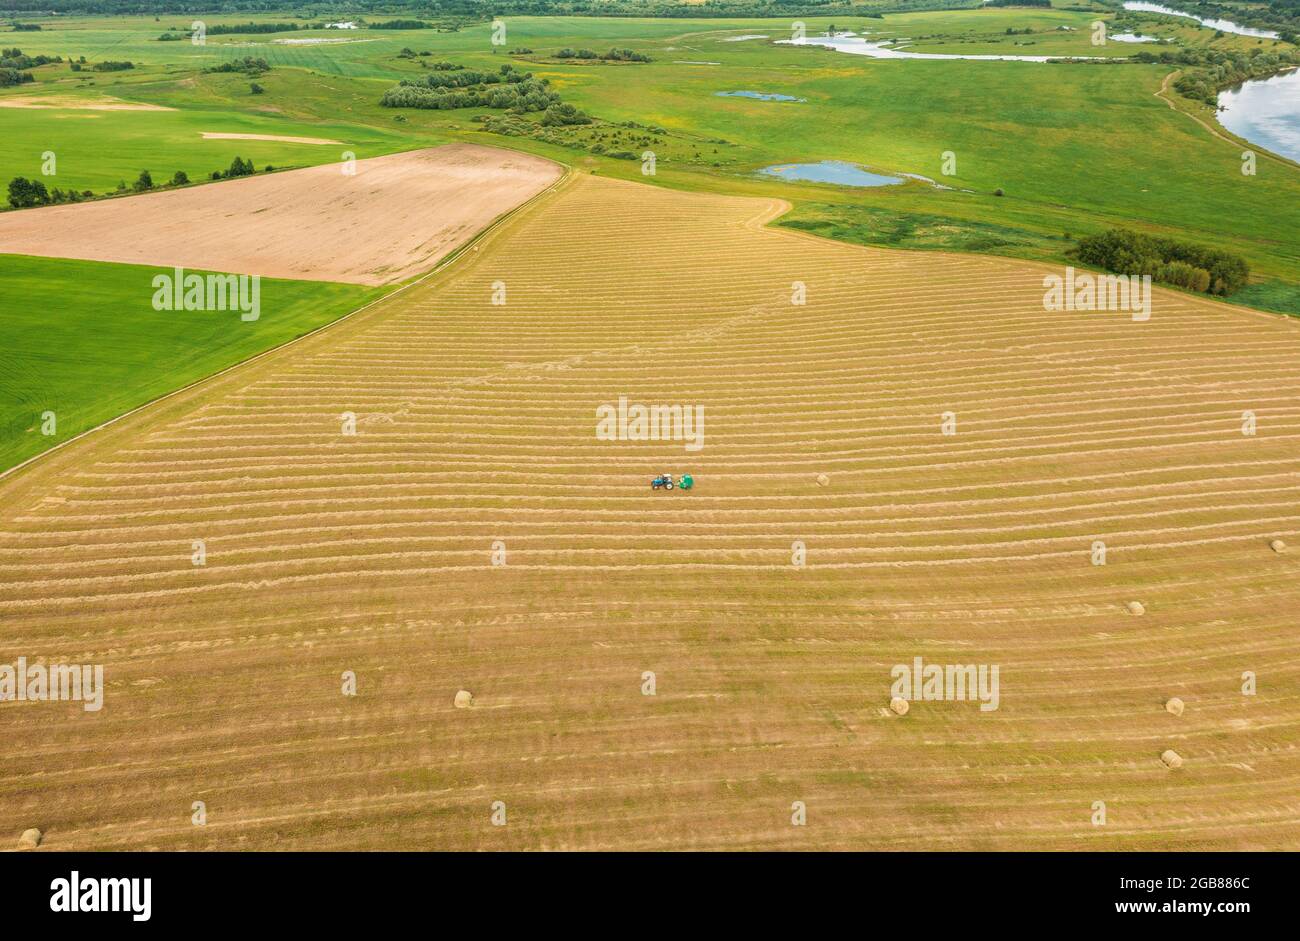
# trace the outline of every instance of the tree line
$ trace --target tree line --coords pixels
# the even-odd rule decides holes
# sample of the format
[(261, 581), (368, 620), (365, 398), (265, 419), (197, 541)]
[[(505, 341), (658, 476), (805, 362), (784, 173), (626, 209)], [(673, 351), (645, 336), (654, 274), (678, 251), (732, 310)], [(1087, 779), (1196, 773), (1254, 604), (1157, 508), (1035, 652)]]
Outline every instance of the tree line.
[[(322, 0), (312, 3), (310, 20), (325, 15), (355, 18), (359, 14), (391, 14), (408, 11), (423, 18), (456, 19), (478, 22), (497, 16), (576, 16), (679, 18), (776, 17), (784, 19), (819, 16), (861, 16), (870, 11), (889, 13), (969, 8), (972, 0), (881, 0), (878, 6), (869, 7), (846, 0), (707, 0), (701, 4), (679, 0)], [(40, 0), (40, 12), (100, 14), (176, 14), (284, 12), (284, 0)], [(32, 0), (0, 0), (0, 8), (13, 14), (32, 11)]]
[(1300, 65), (1300, 53), (1289, 49), (1267, 50), (1260, 46), (1254, 46), (1248, 53), (1201, 47), (1162, 50), (1158, 53), (1148, 50), (1139, 50), (1133, 58), (1139, 62), (1189, 66), (1173, 83), (1174, 88), (1182, 97), (1216, 106), (1218, 92), (1224, 88), (1254, 78), (1270, 75), (1289, 65)]
[(555, 58), (562, 59), (574, 58), (584, 60), (647, 62), (652, 61), (650, 57), (630, 49), (622, 49), (612, 48), (604, 54), (599, 54), (589, 49), (574, 49), (566, 47), (555, 53)]
[(217, 66), (208, 67), (202, 70), (206, 73), (242, 73), (254, 78), (272, 69), (266, 59), (243, 56), (223, 63)]
[[(19, 176), (12, 179), (8, 186), (8, 202), (11, 208), (27, 208), (65, 203), (75, 203), (95, 198), (94, 192), (88, 189), (79, 192), (73, 189), (47, 188), (43, 182)], [(102, 195), (120, 195), (128, 193), (142, 193), (161, 188), (187, 186), (191, 181), (185, 171), (177, 170), (168, 182), (156, 185), (148, 169), (141, 171), (136, 180), (130, 186), (124, 181), (119, 182), (115, 190)], [(227, 170), (214, 170), (209, 177), (212, 181), (253, 175), (257, 171), (252, 161), (236, 156)], [(273, 172), (275, 168), (269, 165), (264, 168), (264, 172)]]
[(289, 31), (296, 31), (302, 28), (299, 24), (287, 22), (277, 22), (259, 23), (250, 21), (242, 24), (214, 24), (206, 26), (206, 34), (210, 36), (233, 34), (262, 34)]

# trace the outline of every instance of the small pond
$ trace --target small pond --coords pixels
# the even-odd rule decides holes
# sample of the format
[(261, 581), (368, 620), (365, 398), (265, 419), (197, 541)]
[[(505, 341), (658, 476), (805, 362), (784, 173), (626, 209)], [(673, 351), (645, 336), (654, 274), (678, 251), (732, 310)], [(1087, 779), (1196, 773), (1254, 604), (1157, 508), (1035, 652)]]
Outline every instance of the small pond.
[(726, 91), (714, 93), (720, 97), (737, 97), (768, 101), (803, 102), (807, 99), (777, 93), (764, 93), (753, 91)]
[(824, 183), (858, 187), (875, 187), (899, 184), (905, 181), (901, 178), (872, 173), (855, 164), (833, 160), (825, 160), (817, 163), (781, 164), (766, 167), (759, 171), (762, 174), (788, 180)]

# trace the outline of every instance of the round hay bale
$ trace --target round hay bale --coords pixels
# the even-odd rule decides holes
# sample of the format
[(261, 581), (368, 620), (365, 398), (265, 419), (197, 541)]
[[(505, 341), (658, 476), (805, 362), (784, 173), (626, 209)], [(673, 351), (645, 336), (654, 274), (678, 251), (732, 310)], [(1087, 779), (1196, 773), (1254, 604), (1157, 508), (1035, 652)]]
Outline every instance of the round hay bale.
[(1280, 553), (1286, 551), (1286, 545), (1284, 541), (1280, 539), (1275, 539), (1270, 542), (1270, 548), (1274, 551)]
[(1129, 613), (1135, 616), (1140, 616), (1145, 613), (1145, 609), (1141, 602), (1135, 601), (1129, 601), (1126, 606)]
[(1172, 715), (1179, 716), (1183, 714), (1185, 706), (1183, 701), (1177, 697), (1173, 697), (1166, 702), (1165, 707), (1166, 711)]
[(890, 700), (889, 708), (896, 714), (900, 716), (906, 715), (910, 709), (910, 705), (907, 700), (896, 697)]
[(1182, 767), (1184, 759), (1171, 749), (1163, 752), (1161, 756), (1161, 760), (1167, 768), (1173, 770)]
[(19, 838), (18, 843), (19, 849), (33, 849), (39, 846), (42, 841), (43, 835), (39, 829), (33, 828), (29, 828), (23, 832)]
[(454, 698), (454, 706), (457, 708), (467, 708), (472, 704), (473, 698), (472, 694), (468, 691), (462, 689), (457, 692)]
[(816, 479), (818, 485), (825, 487), (829, 485), (830, 481), (829, 476), (824, 473), (820, 473)]

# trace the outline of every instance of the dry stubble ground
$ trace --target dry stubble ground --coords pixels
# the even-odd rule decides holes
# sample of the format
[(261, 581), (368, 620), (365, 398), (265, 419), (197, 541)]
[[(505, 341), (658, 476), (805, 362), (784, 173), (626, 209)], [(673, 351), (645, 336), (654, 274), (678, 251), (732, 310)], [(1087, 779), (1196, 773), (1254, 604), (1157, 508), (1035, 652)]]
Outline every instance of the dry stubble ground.
[(383, 285), (424, 273), (502, 214), (560, 179), (562, 167), (540, 157), (480, 145), (451, 144), (357, 161), (328, 164), (277, 174), (266, 174), (120, 199), (45, 207), (0, 215), (0, 253), (196, 268), (273, 277)]
[[(1296, 848), (1300, 843), (1300, 664), (1295, 641), (1300, 598), (1300, 337), (1297, 324), (1161, 291), (1147, 324), (1113, 313), (1045, 313), (1040, 268), (1015, 261), (866, 250), (759, 227), (779, 206), (579, 177), (542, 198), (441, 275), (323, 333), (103, 430), (0, 483), (0, 663), (23, 656), (107, 665), (106, 707), (94, 716), (74, 704), (1, 704), (0, 834), (41, 826), (49, 849), (128, 848), (760, 848), (965, 849)], [(982, 714), (973, 702), (915, 703), (906, 718), (887, 713), (891, 666), (912, 661), (1000, 665), (1001, 708)], [(597, 441), (594, 409), (622, 395), (635, 402), (704, 404), (705, 448)], [(695, 491), (650, 492), (653, 473), (690, 471)], [(207, 540), (207, 566), (190, 564), (193, 539)], [(344, 670), (357, 672), (359, 696), (340, 695)], [(1109, 544), (1108, 565), (1089, 564), (1095, 539)], [(807, 543), (807, 566), (790, 566), (792, 541)], [(1166, 747), (1187, 759), (1176, 773), (1159, 763)], [(343, 411), (359, 415), (356, 437), (339, 434)], [(790, 305), (794, 280), (808, 283), (807, 306)], [(808, 805), (807, 827), (790, 825), (794, 800)], [(492, 541), (505, 541), (508, 565), (490, 565)], [(207, 826), (190, 825), (194, 800), (207, 802)], [(1258, 414), (1258, 435), (1242, 436), (1242, 411)], [(1242, 696), (1242, 671), (1258, 674), (1258, 695)], [(643, 670), (657, 673), (657, 696), (641, 695)], [(939, 434), (943, 411), (958, 415), (957, 435)], [(492, 801), (507, 804), (507, 826), (490, 823)], [(1092, 826), (1093, 802), (1107, 802), (1108, 825)], [(472, 709), (451, 707), (459, 688), (474, 691)], [(507, 283), (507, 305), (489, 303), (496, 280)], [(1181, 718), (1162, 709), (1170, 695), (1187, 701)]]

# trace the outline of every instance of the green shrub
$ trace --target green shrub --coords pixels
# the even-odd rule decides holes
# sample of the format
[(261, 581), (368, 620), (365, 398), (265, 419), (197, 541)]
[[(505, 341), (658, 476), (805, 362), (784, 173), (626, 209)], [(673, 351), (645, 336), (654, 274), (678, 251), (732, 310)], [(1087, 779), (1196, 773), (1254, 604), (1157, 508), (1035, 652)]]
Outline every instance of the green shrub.
[(1249, 280), (1249, 267), (1242, 255), (1167, 238), (1154, 237), (1122, 228), (1114, 228), (1102, 233), (1079, 239), (1077, 255), (1081, 262), (1113, 272), (1128, 275), (1149, 275), (1155, 280), (1203, 293), (1228, 295), (1244, 287)]

